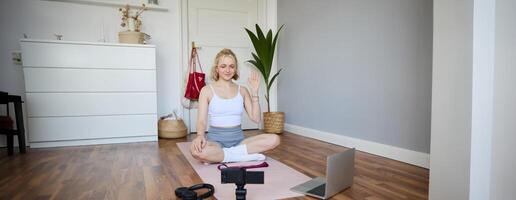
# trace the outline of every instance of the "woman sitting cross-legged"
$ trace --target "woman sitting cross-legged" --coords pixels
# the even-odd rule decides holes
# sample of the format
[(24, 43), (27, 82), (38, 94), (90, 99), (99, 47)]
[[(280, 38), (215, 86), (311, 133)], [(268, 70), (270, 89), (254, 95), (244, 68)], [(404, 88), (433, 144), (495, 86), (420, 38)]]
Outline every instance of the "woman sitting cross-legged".
[[(215, 82), (202, 88), (200, 94), (199, 101), (197, 125), (197, 136), (192, 142), (190, 149), (192, 156), (200, 161), (209, 163), (230, 162), (257, 161), (266, 159), (262, 152), (273, 149), (280, 144), (280, 138), (274, 134), (262, 134), (255, 136), (245, 138), (241, 127), (241, 123), (242, 115), (245, 109), (250, 119), (255, 123), (259, 123), (261, 114), (258, 94), (260, 83), (259, 77), (257, 73), (253, 71), (248, 81), (250, 92), (248, 89), (233, 82), (239, 78), (237, 59), (234, 53), (229, 49), (223, 49), (216, 55), (210, 76)], [(205, 134), (206, 124), (209, 116), (210, 122), (210, 126), (207, 134)]]

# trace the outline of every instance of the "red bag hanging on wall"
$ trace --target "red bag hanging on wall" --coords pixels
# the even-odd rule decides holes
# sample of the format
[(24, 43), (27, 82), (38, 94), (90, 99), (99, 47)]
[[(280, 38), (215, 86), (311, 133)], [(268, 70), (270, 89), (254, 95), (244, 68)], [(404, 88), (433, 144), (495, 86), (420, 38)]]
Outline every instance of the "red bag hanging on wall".
[[(187, 83), (185, 90), (185, 98), (192, 100), (198, 100), (200, 93), (201, 89), (205, 86), (205, 75), (203, 72), (199, 57), (198, 58), (197, 50), (194, 45), (192, 48), (189, 66), (188, 80)], [(197, 63), (199, 64), (200, 72), (197, 72), (196, 69)]]

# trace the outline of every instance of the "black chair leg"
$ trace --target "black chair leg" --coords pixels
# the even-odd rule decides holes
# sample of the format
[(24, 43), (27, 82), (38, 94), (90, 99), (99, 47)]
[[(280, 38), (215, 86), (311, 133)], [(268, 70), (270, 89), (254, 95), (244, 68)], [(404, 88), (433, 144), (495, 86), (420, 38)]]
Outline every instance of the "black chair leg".
[(19, 136), (18, 134), (19, 147), (20, 153), (26, 153), (26, 146), (25, 139), (25, 135), (22, 131), (22, 134), (21, 132)]
[(14, 151), (14, 145), (12, 144), (14, 143), (13, 139), (14, 141), (13, 137), (14, 139), (13, 135), (9, 135), (8, 133), (7, 138), (7, 147), (8, 155), (13, 155)]
[(17, 128), (20, 153), (25, 153), (26, 151), (25, 137), (24, 122), (23, 117), (22, 106), (21, 102), (15, 102), (14, 105), (15, 109), (16, 121)]

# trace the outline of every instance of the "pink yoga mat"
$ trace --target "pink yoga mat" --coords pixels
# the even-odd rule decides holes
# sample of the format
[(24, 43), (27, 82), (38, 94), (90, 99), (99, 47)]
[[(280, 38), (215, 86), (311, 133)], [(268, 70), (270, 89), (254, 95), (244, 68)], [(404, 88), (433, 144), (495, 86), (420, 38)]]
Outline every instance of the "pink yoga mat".
[[(311, 178), (293, 169), (282, 163), (271, 158), (267, 157), (266, 161), (270, 166), (266, 168), (250, 169), (248, 171), (264, 171), (264, 184), (247, 184), (245, 187), (247, 191), (246, 199), (251, 200), (276, 199), (281, 199), (302, 196), (304, 195), (290, 191), (290, 188), (307, 181), (311, 179)], [(215, 189), (215, 197), (220, 200), (224, 200), (235, 199), (235, 184), (221, 184), (220, 176), (220, 172), (217, 168), (217, 164), (212, 164), (206, 165), (194, 159), (189, 152), (190, 142), (183, 142), (181, 143), (177, 143), (178, 147), (197, 173), (201, 178), (203, 182), (214, 185)], [(261, 163), (262, 162), (247, 162), (243, 163), (238, 163), (238, 165), (249, 165)]]

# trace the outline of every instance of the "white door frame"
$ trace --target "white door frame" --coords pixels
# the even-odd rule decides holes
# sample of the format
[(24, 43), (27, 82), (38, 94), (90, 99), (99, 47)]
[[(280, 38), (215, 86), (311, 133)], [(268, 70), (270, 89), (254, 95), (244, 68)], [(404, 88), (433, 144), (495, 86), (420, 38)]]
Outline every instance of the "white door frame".
[[(189, 55), (190, 49), (189, 50), (188, 27), (188, 0), (180, 0), (179, 5), (181, 14), (180, 17), (181, 34), (179, 39), (181, 46), (180, 56), (179, 60), (180, 66), (178, 69), (179, 91), (180, 89), (179, 103), (178, 108), (184, 108), (181, 104), (181, 100), (183, 95), (182, 90), (184, 80), (184, 74), (187, 69), (189, 59)], [(260, 14), (265, 17), (265, 21), (267, 29), (277, 30), (277, 0), (265, 0), (265, 8), (263, 13)], [(270, 103), (271, 111), (277, 111), (277, 84), (274, 84), (271, 88), (271, 94)], [(272, 72), (275, 72), (277, 69), (277, 55), (273, 63)], [(183, 109), (180, 109), (180, 115), (185, 121), (188, 121), (184, 117)], [(263, 107), (261, 112), (265, 111)]]

